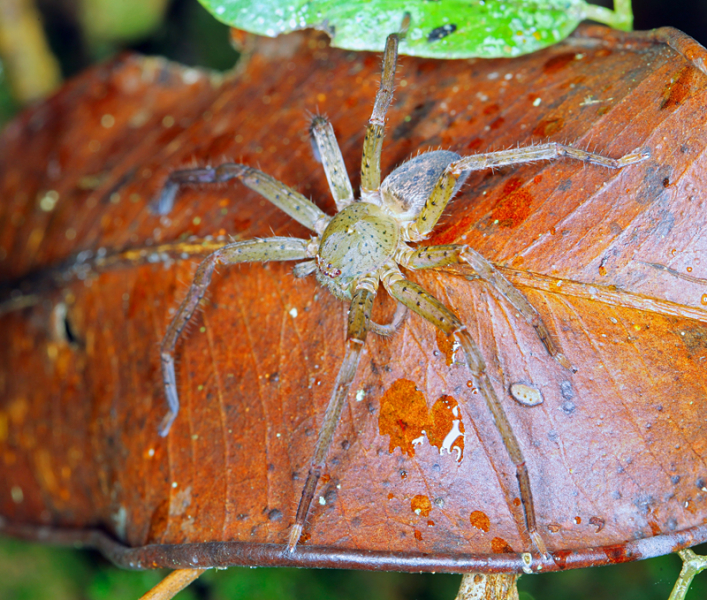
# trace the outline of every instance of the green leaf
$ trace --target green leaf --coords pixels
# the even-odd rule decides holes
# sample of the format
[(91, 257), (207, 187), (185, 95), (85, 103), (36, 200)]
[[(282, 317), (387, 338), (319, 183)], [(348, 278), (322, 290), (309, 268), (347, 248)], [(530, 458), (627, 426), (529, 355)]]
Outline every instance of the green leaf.
[(366, 0), (349, 1), (333, 0), (260, 0), (199, 0), (218, 19), (231, 26), (258, 34), (272, 37), (300, 29), (311, 28), (325, 30), (332, 38), (332, 46), (355, 50), (382, 51), (387, 34), (399, 31), (406, 12), (411, 18), (410, 28), (399, 46), (402, 54), (439, 58), (496, 57), (510, 57), (531, 52), (559, 42), (570, 34), (582, 20), (588, 17), (622, 28), (630, 28), (632, 20), (630, 0), (618, 0), (616, 12), (588, 4), (583, 0)]
[(19, 109), (19, 107), (12, 96), (11, 90), (2, 61), (0, 61), (0, 130), (2, 130), (3, 126), (12, 118)]

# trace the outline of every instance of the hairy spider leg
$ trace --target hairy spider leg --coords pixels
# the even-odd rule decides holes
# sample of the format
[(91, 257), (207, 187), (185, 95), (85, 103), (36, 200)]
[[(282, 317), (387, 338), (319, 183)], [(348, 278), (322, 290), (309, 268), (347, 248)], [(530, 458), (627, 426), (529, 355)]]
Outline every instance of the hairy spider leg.
[(404, 267), (419, 270), (428, 269), (449, 271), (460, 274), (460, 269), (452, 267), (470, 268), (474, 274), (488, 283), (504, 297), (533, 328), (549, 354), (561, 365), (572, 372), (576, 370), (550, 335), (549, 331), (536, 309), (518, 289), (486, 259), (480, 253), (465, 245), (443, 245), (409, 249), (396, 255), (396, 261)]
[[(166, 436), (179, 410), (173, 352), (179, 337), (209, 285), (216, 263), (232, 264), (239, 262), (277, 260), (295, 260), (315, 257), (316, 245), (313, 240), (299, 240), (287, 238), (270, 238), (270, 240), (255, 240), (226, 245), (205, 258), (198, 268), (194, 280), (185, 300), (167, 329), (161, 348), (162, 369), (166, 396), (169, 409), (159, 429), (160, 436)], [(225, 182), (235, 178), (240, 179), (242, 183), (268, 200), (299, 223), (318, 233), (323, 232), (331, 218), (304, 196), (268, 175), (249, 166), (233, 163), (226, 163), (214, 168), (201, 168), (175, 171), (168, 176), (157, 203), (157, 213), (167, 215), (172, 209), (181, 185)], [(262, 246), (271, 240), (276, 240), (271, 247), (272, 258), (266, 258), (267, 252)], [(278, 241), (285, 247), (283, 258), (278, 258)], [(255, 258), (244, 258), (250, 254)]]
[(312, 120), (310, 127), (310, 134), (316, 145), (319, 157), (323, 166), (332, 195), (335, 201), (338, 212), (354, 201), (354, 192), (348, 176), (342, 154), (332, 126), (328, 119), (322, 116), (315, 116)]
[(287, 548), (288, 553), (294, 552), (302, 532), (314, 495), (316, 487), (326, 463), (326, 458), (346, 400), (357, 370), (369, 325), (372, 306), (378, 284), (378, 276), (362, 276), (357, 285), (351, 303), (348, 318), (345, 357), (339, 370), (320, 430), (316, 446), (310, 462), (309, 470), (299, 503), (294, 524), (291, 528)]
[(408, 227), (408, 240), (419, 241), (432, 231), (452, 196), (457, 179), (466, 172), (502, 166), (519, 164), (539, 160), (551, 160), (563, 157), (567, 157), (616, 169), (641, 162), (650, 156), (647, 151), (637, 151), (626, 155), (618, 159), (614, 159), (559, 143), (554, 142), (502, 151), (492, 152), (464, 157), (451, 163), (441, 176), (415, 222)]
[(524, 514), (525, 523), (530, 539), (543, 556), (548, 554), (546, 546), (538, 531), (528, 470), (518, 441), (513, 431), (502, 404), (498, 398), (488, 376), (484, 359), (478, 347), (459, 318), (447, 307), (419, 285), (406, 279), (395, 264), (389, 262), (384, 269), (380, 279), (389, 294), (448, 335), (453, 335), (464, 349), (467, 360), (467, 364), (494, 419), (495, 425), (501, 436), (505, 448), (515, 467)]
[(175, 171), (168, 176), (157, 204), (157, 213), (168, 214), (171, 210), (180, 187), (185, 184), (198, 184), (226, 182), (232, 179), (240, 179), (242, 183), (268, 200), (292, 218), (311, 230), (319, 233), (323, 232), (331, 218), (306, 197), (270, 176), (249, 166), (235, 163), (225, 163), (214, 168), (201, 168)]
[(400, 327), (406, 319), (408, 313), (408, 309), (404, 304), (397, 303), (396, 308), (390, 323), (382, 324), (377, 323), (371, 320), (369, 324), (369, 331), (370, 331), (380, 336), (388, 337), (394, 334)]
[(207, 256), (199, 265), (188, 293), (171, 322), (166, 332), (161, 345), (161, 361), (168, 411), (161, 423), (159, 430), (160, 436), (166, 436), (179, 410), (179, 402), (174, 363), (174, 353), (177, 342), (185, 326), (191, 317), (210, 284), (213, 273), (217, 264), (231, 265), (246, 262), (288, 261), (312, 257), (312, 240), (307, 240), (283, 237), (274, 237), (269, 239), (242, 241), (226, 245)]
[(399, 38), (398, 34), (392, 34), (387, 37), (383, 60), (383, 67), (380, 86), (376, 96), (372, 113), (367, 126), (363, 147), (361, 170), (361, 194), (363, 200), (368, 200), (371, 195), (379, 190), (381, 181), (380, 165), (385, 125), (385, 116), (393, 100), (394, 82), (397, 62)]

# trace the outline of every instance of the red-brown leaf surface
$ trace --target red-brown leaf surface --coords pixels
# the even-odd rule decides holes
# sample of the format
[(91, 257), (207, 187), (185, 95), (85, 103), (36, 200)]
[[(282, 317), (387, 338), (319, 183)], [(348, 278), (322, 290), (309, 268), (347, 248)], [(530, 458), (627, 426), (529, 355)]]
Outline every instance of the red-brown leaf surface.
[[(520, 568), (517, 552), (529, 550), (513, 467), (463, 361), (427, 323), (413, 315), (390, 340), (371, 335), (297, 554), (279, 555), (292, 522), (312, 448), (343, 355), (346, 307), (311, 280), (294, 280), (286, 263), (222, 268), (177, 352), (182, 410), (166, 440), (156, 434), (165, 410), (157, 347), (204, 251), (187, 245), (175, 253), (141, 250), (198, 237), (231, 235), (237, 240), (276, 235), (308, 236), (304, 228), (239, 184), (183, 191), (171, 216), (158, 218), (149, 206), (170, 170), (234, 159), (259, 167), (334, 212), (322, 170), (312, 155), (307, 133), (308, 110), (330, 116), (356, 188), (363, 133), (378, 83), (379, 56), (330, 50), (321, 39), (291, 36), (265, 46), (238, 75), (222, 83), (153, 59), (126, 57), (85, 74), (11, 124), (0, 138), (0, 276), (3, 298), (0, 332), (0, 509), (4, 530), (30, 536), (51, 525), (54, 537), (101, 529), (129, 547), (155, 546), (128, 554), (91, 533), (118, 562), (142, 566), (270, 562), (443, 570)], [(648, 147), (651, 159), (618, 172), (566, 160), (475, 173), (435, 229), (429, 243), (468, 243), (498, 265), (535, 305), (578, 370), (573, 375), (549, 358), (531, 328), (487, 285), (450, 274), (410, 274), (458, 313), (478, 341), (527, 460), (540, 529), (555, 558), (545, 569), (642, 558), (707, 539), (707, 393), (707, 255), (705, 194), (707, 77), (702, 49), (674, 35), (673, 48), (650, 36), (615, 34), (587, 28), (563, 44), (519, 59), (448, 62), (402, 58), (383, 156), (384, 174), (418, 150), (442, 146), (465, 155), (554, 139), (615, 156)], [(507, 391), (516, 382), (541, 390), (544, 403), (531, 409), (516, 402)], [(380, 322), (392, 313), (393, 303), (384, 297), (374, 311)]]

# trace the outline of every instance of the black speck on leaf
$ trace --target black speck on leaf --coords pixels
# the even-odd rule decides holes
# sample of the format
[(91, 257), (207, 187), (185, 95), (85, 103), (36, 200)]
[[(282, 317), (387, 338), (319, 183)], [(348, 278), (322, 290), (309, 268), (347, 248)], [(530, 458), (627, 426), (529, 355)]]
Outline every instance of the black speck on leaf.
[(446, 37), (456, 31), (457, 27), (456, 24), (446, 24), (432, 30), (428, 35), (427, 40), (429, 42), (434, 42)]

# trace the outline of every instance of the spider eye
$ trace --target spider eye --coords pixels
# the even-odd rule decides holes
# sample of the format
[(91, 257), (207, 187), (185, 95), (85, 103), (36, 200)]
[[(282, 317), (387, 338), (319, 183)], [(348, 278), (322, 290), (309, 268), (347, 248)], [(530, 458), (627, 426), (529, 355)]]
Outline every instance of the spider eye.
[(317, 257), (317, 262), (319, 270), (326, 276), (331, 278), (335, 278), (342, 274), (342, 270), (334, 267), (332, 263), (328, 262), (324, 262), (320, 257)]

